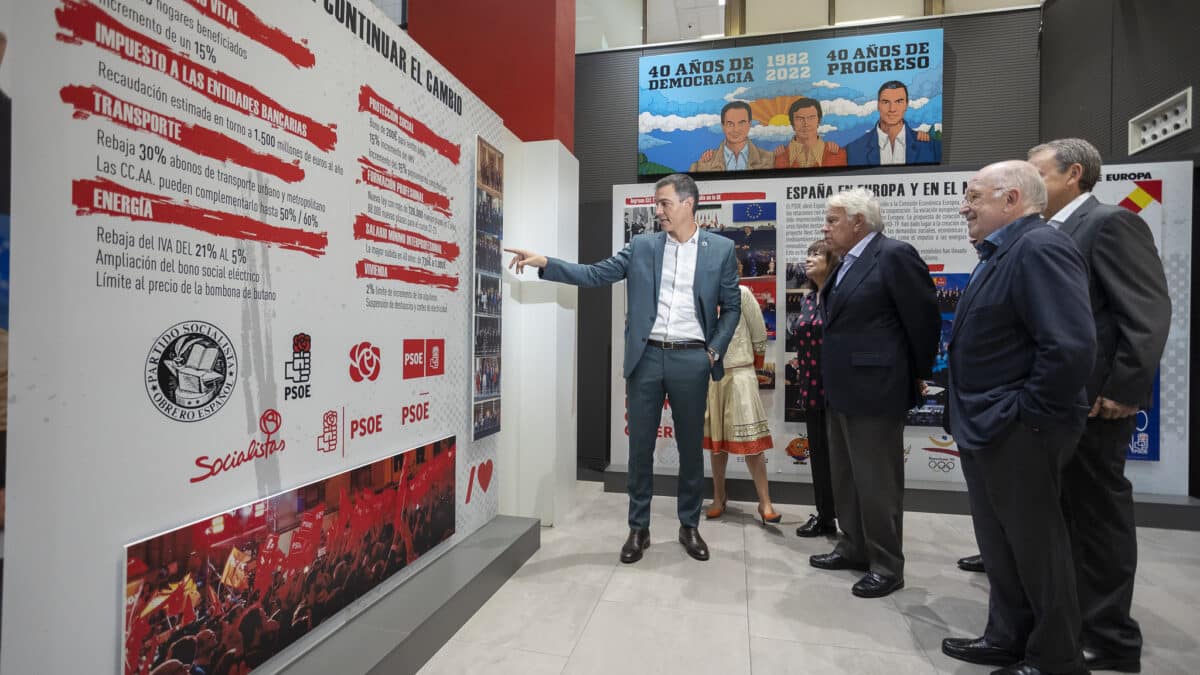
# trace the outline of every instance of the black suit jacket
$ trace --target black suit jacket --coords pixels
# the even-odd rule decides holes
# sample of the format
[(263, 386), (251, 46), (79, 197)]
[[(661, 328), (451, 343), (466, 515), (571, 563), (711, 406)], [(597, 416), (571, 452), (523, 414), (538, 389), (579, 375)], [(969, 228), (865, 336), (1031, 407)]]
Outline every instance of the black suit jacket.
[(903, 415), (921, 400), (916, 379), (930, 377), (941, 329), (934, 288), (927, 265), (912, 246), (879, 233), (866, 247), (861, 257), (854, 262), (839, 285), (835, 285), (840, 266), (834, 269), (822, 291), (822, 306), (825, 312), (821, 367), (828, 408), (845, 414), (874, 416)]
[(1034, 430), (1077, 432), (1083, 427), (1089, 407), (1084, 387), (1095, 359), (1096, 345), (1088, 292), (1088, 276), (1083, 257), (1067, 235), (1049, 226), (1035, 214), (1013, 222), (1008, 237), (970, 283), (959, 302), (949, 345), (949, 390), (945, 428), (963, 449), (981, 449), (999, 444), (1018, 419)]
[(1094, 402), (1099, 395), (1121, 403), (1147, 408), (1152, 405), (1153, 382), (1165, 345), (1170, 325), (1171, 309), (1163, 267), (1149, 228), (1142, 218), (1126, 209), (1101, 203), (1092, 195), (1061, 225), (1061, 230), (1075, 241), (1090, 270), (1089, 292), (1096, 329), (1097, 347), (1096, 360), (1087, 384), (1087, 401)]

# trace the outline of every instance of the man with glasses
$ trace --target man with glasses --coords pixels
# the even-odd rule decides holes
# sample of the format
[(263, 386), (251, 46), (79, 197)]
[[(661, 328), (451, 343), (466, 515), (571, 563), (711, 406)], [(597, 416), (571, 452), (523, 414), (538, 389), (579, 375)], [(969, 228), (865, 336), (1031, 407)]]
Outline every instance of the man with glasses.
[(1047, 192), (1035, 166), (1025, 161), (1008, 161), (987, 166), (970, 179), (960, 210), (980, 258), (958, 305), (949, 345), (949, 391), (944, 426), (959, 445), (976, 537), (985, 562), (990, 588), (988, 622), (981, 638), (944, 638), (941, 651), (954, 658), (974, 663), (1004, 666), (998, 674), (1083, 673), (1079, 642), (1080, 621), (1070, 543), (1060, 503), (1062, 469), (1072, 455), (1089, 411), (1084, 389), (1094, 361), (1097, 344), (1088, 293), (1088, 271), (1080, 253), (1068, 236), (1047, 225), (1038, 214), (1046, 208)]
[(802, 96), (789, 106), (788, 115), (795, 133), (791, 141), (775, 149), (775, 168), (801, 168), (847, 166), (846, 151), (835, 143), (823, 141), (818, 132), (823, 113), (821, 105), (817, 100)]

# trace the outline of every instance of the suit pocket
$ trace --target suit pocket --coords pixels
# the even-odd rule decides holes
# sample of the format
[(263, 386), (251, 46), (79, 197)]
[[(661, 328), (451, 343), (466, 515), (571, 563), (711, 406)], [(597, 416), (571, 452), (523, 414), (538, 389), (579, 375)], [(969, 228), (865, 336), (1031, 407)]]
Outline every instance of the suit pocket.
[(850, 362), (852, 366), (879, 367), (884, 367), (890, 365), (890, 356), (882, 352), (851, 352)]

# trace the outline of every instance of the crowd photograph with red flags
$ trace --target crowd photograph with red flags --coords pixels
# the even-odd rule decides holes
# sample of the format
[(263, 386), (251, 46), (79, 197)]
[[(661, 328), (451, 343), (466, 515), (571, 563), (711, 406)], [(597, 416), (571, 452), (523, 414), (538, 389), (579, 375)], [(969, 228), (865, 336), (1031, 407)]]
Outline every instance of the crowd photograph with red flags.
[(455, 533), (455, 437), (448, 437), (129, 545), (126, 549), (126, 569), (123, 672), (127, 675), (148, 675), (177, 667), (183, 672), (248, 673)]

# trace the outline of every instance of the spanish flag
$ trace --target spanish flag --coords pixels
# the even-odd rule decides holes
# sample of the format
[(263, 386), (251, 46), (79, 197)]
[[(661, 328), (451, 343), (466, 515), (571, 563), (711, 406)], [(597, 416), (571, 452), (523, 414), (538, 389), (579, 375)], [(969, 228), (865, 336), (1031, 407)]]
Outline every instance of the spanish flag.
[(1139, 213), (1153, 202), (1162, 202), (1162, 180), (1145, 180), (1141, 181), (1134, 181), (1135, 188), (1119, 205), (1135, 213)]

